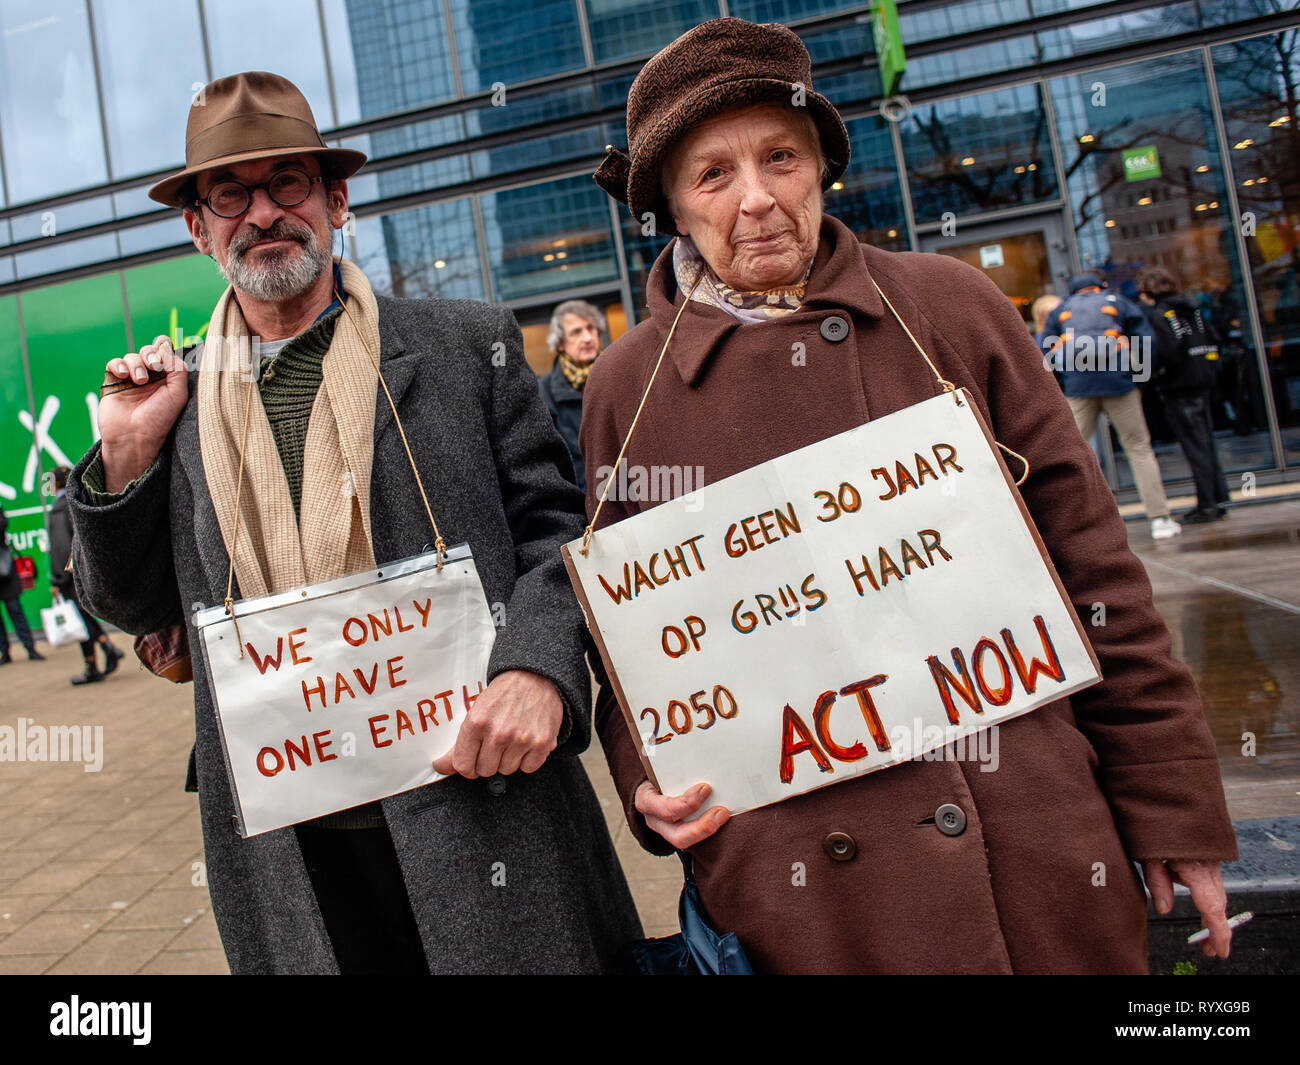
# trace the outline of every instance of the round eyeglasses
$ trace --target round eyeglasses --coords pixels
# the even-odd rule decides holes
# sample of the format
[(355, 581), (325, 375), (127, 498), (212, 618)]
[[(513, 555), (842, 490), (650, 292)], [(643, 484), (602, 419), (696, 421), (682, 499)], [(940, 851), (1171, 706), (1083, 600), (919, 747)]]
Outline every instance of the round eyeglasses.
[(277, 171), (266, 182), (247, 185), (231, 180), (218, 182), (213, 185), (206, 197), (198, 197), (197, 202), (206, 205), (216, 216), (229, 219), (237, 217), (245, 212), (251, 204), (253, 192), (263, 188), (275, 204), (286, 207), (298, 206), (308, 198), (313, 184), (324, 180), (320, 177), (313, 177), (301, 170), (290, 168)]

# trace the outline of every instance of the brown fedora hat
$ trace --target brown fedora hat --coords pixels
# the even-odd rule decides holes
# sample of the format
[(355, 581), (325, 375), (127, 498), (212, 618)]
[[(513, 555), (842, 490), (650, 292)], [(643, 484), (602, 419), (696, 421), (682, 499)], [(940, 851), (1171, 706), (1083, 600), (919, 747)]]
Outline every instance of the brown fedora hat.
[(324, 164), (328, 161), (339, 177), (348, 178), (366, 162), (366, 154), (354, 150), (328, 147), (320, 135), (311, 109), (301, 91), (284, 77), (265, 72), (246, 72), (214, 80), (200, 92), (192, 105), (187, 122), (185, 168), (154, 185), (147, 194), (156, 201), (174, 207), (186, 207), (191, 200), (189, 189), (197, 173), (222, 166), (287, 154), (312, 153)]
[(668, 151), (692, 126), (729, 108), (771, 102), (793, 107), (798, 98), (817, 126), (828, 172), (822, 184), (825, 189), (842, 176), (849, 159), (849, 139), (841, 116), (828, 99), (812, 90), (810, 55), (797, 34), (778, 23), (758, 24), (729, 16), (707, 21), (686, 32), (651, 58), (639, 72), (629, 91), (627, 110), (628, 154), (610, 146), (593, 179), (610, 195), (629, 206), (638, 221), (652, 211), (658, 232), (676, 236), (673, 220), (660, 190), (660, 171)]

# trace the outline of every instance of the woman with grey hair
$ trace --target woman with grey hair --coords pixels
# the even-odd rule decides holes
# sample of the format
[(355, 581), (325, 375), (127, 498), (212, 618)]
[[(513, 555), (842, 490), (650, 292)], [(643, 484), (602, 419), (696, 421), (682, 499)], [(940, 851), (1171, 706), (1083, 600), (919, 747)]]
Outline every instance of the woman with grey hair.
[(589, 374), (607, 335), (605, 317), (599, 309), (590, 303), (576, 299), (563, 302), (553, 311), (547, 337), (548, 348), (557, 355), (552, 371), (539, 378), (539, 390), (557, 428), (568, 446), (575, 472), (575, 484), (585, 490), (585, 467), (579, 444), (579, 432), (582, 416), (583, 391)]
[[(850, 228), (824, 212), (823, 190), (847, 171), (850, 139), (835, 106), (813, 89), (809, 54), (797, 35), (783, 27), (723, 18), (695, 27), (647, 62), (630, 89), (627, 111), (628, 153), (611, 148), (594, 178), (607, 192), (674, 237), (648, 274), (646, 301), (651, 315), (610, 346), (590, 380), (581, 443), (594, 470), (623, 457), (629, 468), (702, 468), (707, 485), (939, 395), (941, 384), (967, 390), (995, 437), (1028, 465), (1020, 492), (1078, 615), (1108, 604), (1109, 622), (1087, 632), (1101, 666), (1102, 682), (1000, 724), (997, 772), (972, 771), (955, 756), (908, 761), (735, 815), (711, 802), (708, 779), (677, 795), (660, 794), (596, 654), (589, 656), (602, 687), (594, 718), (633, 834), (652, 853), (686, 852), (704, 911), (717, 931), (735, 934), (754, 968), (765, 972), (1146, 972), (1147, 901), (1132, 862), (1139, 862), (1158, 911), (1170, 912), (1175, 880), (1186, 885), (1211, 935), (1203, 951), (1227, 955), (1230, 941), (1219, 862), (1237, 856), (1214, 746), (1190, 672), (1175, 660), (1141, 563), (1129, 549), (1113, 497), (1059, 390), (1044, 381), (1041, 355), (1012, 304), (981, 271), (947, 256), (888, 252), (860, 242)], [(656, 504), (602, 495), (593, 481), (587, 508), (597, 530)], [(753, 706), (777, 751), (782, 718), (780, 697)], [(868, 524), (881, 515), (874, 500), (862, 508)], [(872, 619), (863, 617), (859, 636), (873, 641)]]

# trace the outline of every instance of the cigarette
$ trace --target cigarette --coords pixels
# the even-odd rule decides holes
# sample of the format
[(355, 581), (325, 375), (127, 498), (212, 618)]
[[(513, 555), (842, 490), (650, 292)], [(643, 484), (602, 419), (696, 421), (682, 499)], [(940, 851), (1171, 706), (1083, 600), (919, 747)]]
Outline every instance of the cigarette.
[[(1233, 929), (1252, 920), (1254, 914), (1250, 911), (1245, 911), (1228, 919), (1228, 929)], [(1203, 929), (1188, 937), (1187, 943), (1191, 945), (1206, 941), (1210, 935), (1210, 929)]]

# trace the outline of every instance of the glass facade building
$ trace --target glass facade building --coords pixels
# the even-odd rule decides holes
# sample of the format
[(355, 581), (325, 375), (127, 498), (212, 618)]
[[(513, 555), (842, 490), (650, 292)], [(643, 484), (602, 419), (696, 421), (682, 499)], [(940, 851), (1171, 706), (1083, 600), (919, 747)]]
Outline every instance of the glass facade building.
[[(366, 151), (372, 162), (348, 184), (355, 219), (345, 228), (344, 245), (382, 293), (491, 299), (515, 310), (535, 369), (548, 365), (543, 336), (552, 306), (577, 295), (605, 307), (615, 337), (641, 316), (646, 273), (664, 244), (590, 180), (607, 144), (624, 146), (627, 87), (647, 57), (689, 27), (722, 14), (789, 24), (811, 49), (815, 85), (842, 110), (852, 139), (852, 163), (825, 207), (874, 245), (960, 256), (985, 269), (1021, 310), (1083, 269), (1099, 270), (1127, 293), (1142, 265), (1170, 267), (1227, 336), (1214, 401), (1218, 445), (1232, 486), (1295, 477), (1300, 444), (1300, 0), (1202, 0), (1170, 4), (1068, 0), (901, 0), (897, 6), (908, 59), (899, 99), (882, 102), (868, 4), (826, 0), (283, 0), (0, 0), (0, 499), (18, 549), (44, 550), (43, 473), (91, 445), (103, 362), (165, 333), (198, 334), (224, 284), (211, 261), (195, 254), (178, 215), (149, 201), (146, 187), (181, 164), (186, 116), (195, 92), (211, 79), (251, 68), (281, 72), (303, 89), (329, 142)], [(1187, 487), (1189, 472), (1154, 403), (1147, 409), (1163, 472), (1173, 491)], [(1122, 499), (1133, 484), (1122, 454), (1100, 441), (1103, 468)]]

